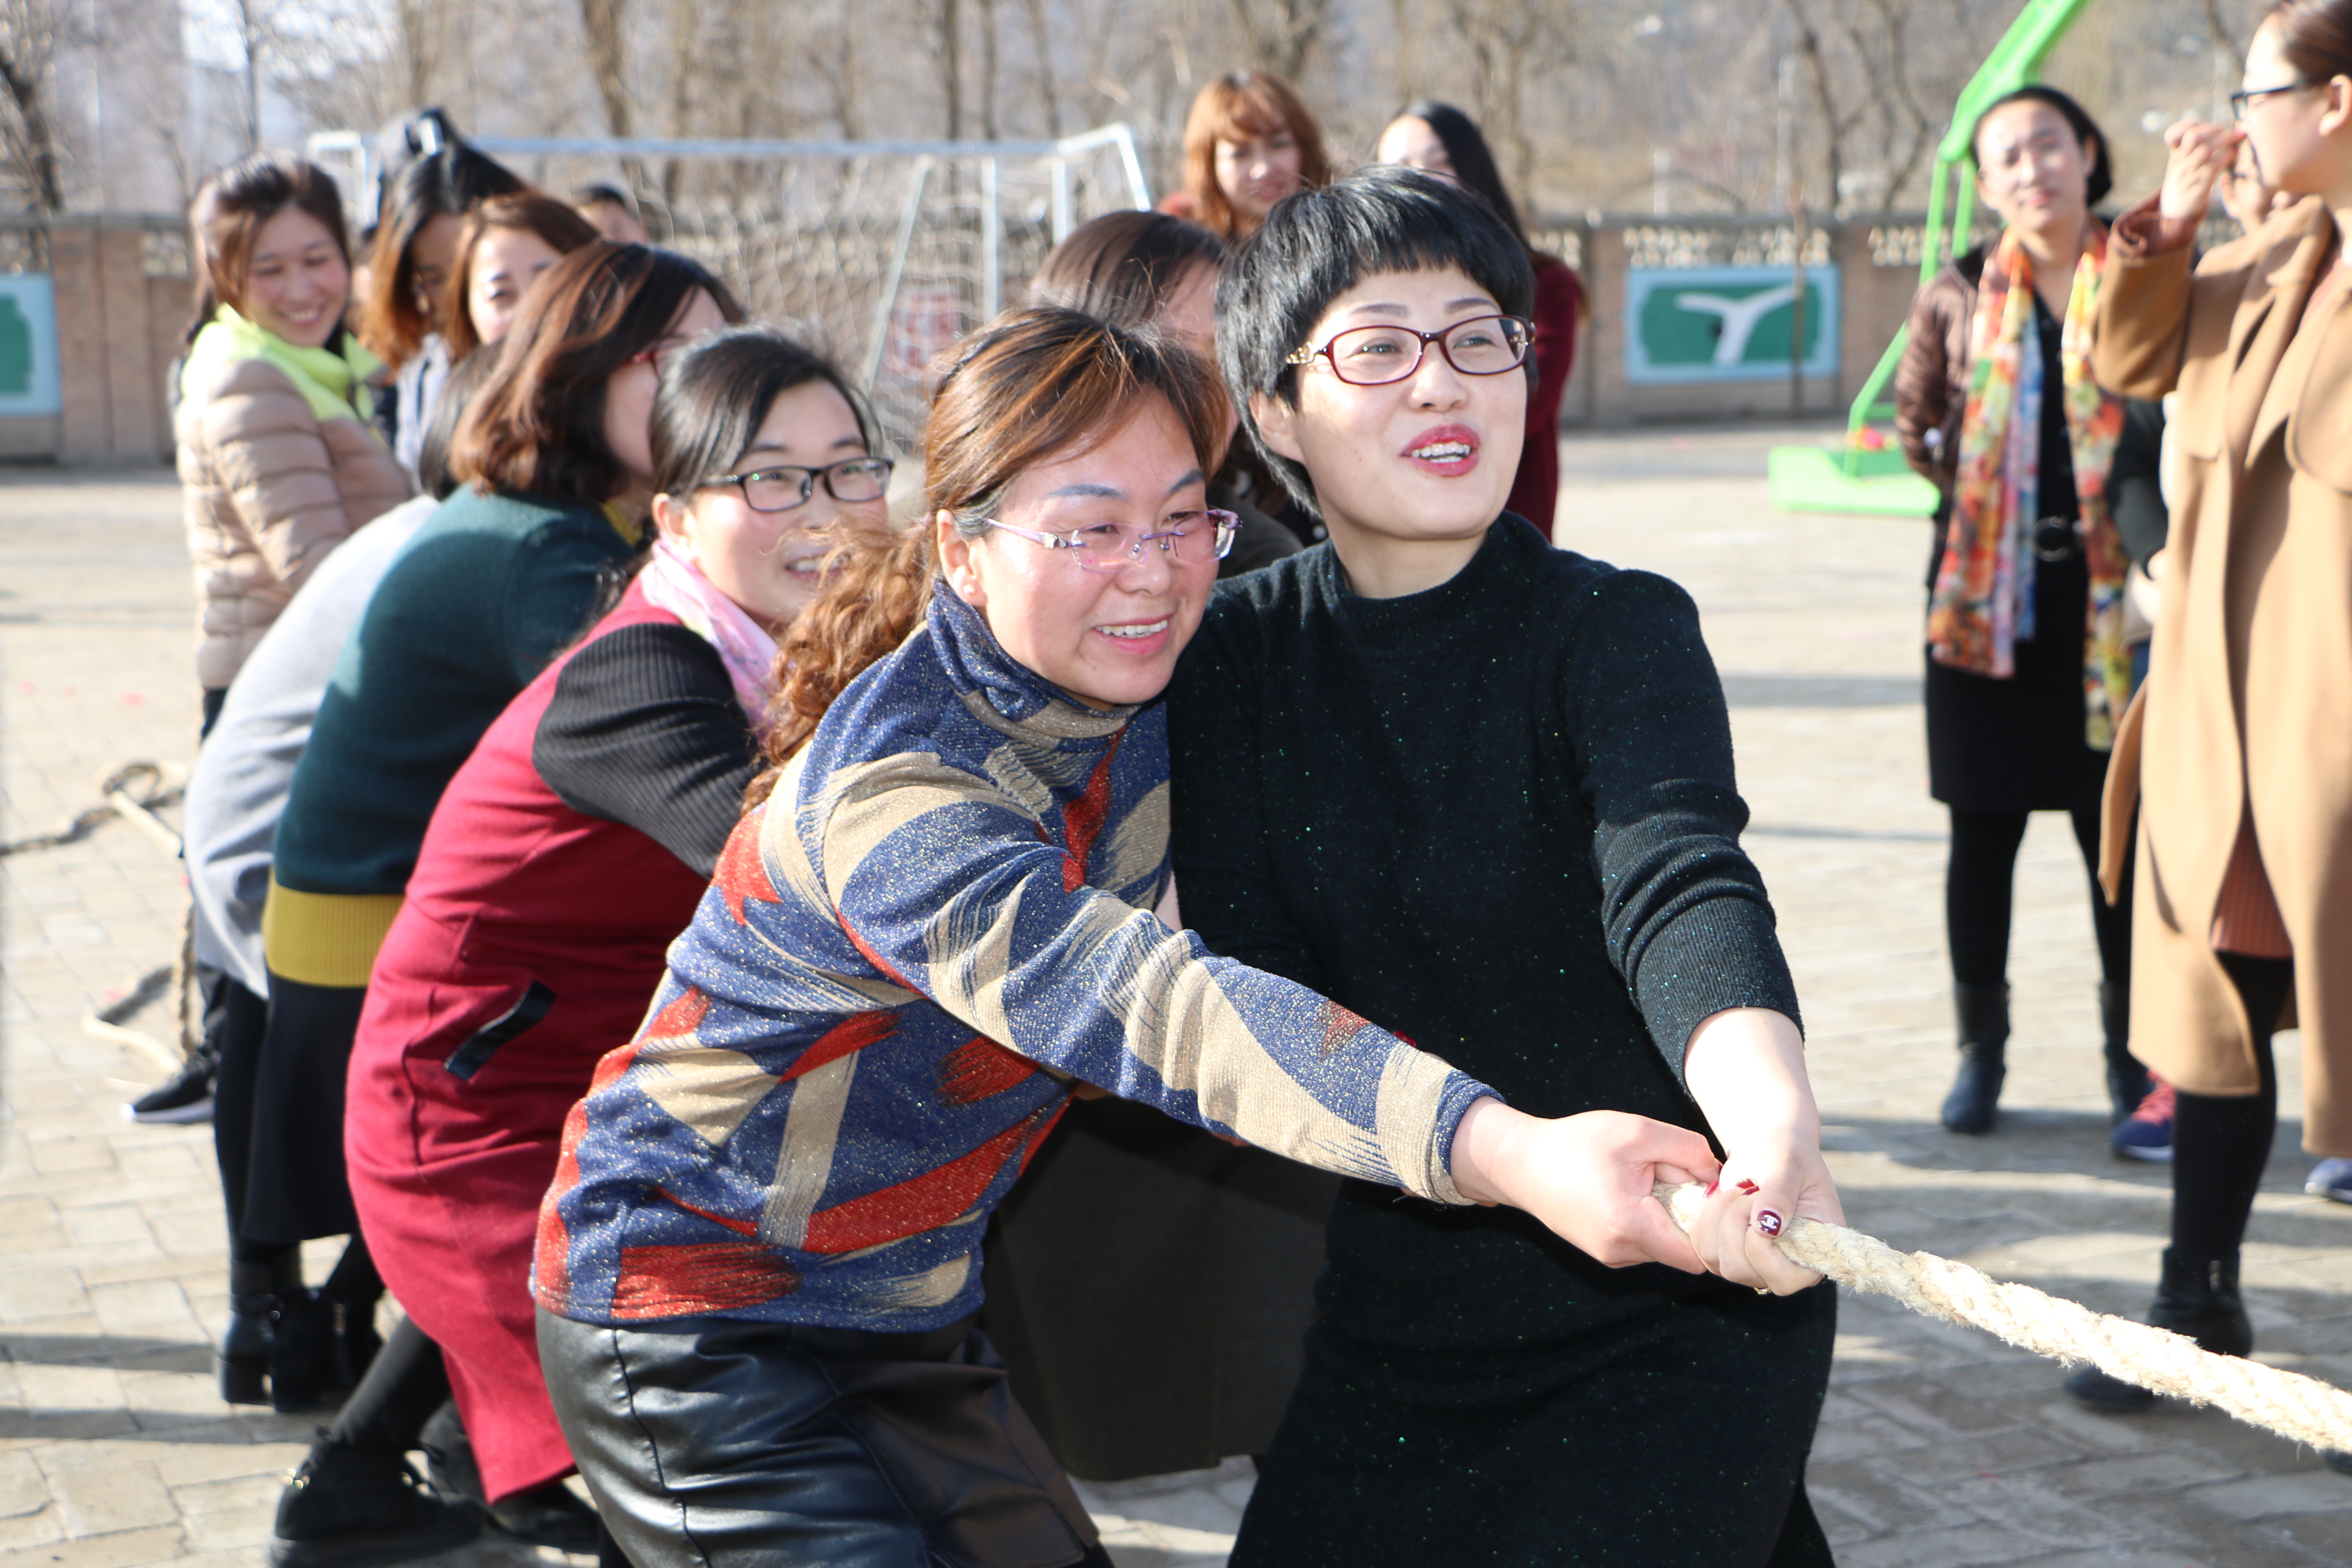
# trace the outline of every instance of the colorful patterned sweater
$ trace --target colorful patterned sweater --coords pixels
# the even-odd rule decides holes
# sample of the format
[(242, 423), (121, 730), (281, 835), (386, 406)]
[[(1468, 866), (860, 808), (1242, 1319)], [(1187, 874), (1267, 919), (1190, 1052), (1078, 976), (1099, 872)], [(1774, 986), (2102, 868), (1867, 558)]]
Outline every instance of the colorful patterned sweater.
[(983, 1226), (1082, 1080), (1313, 1165), (1459, 1205), (1448, 1171), (1453, 1130), (1474, 1099), (1494, 1092), (1307, 988), (1218, 957), (1149, 912), (1167, 877), (1168, 760), (1163, 709), (1077, 708), (1003, 653), (975, 610), (940, 595), (923, 628), (846, 689), (764, 805), (739, 824), (635, 1040), (607, 1057), (567, 1123), (556, 1180), (542, 1208), (534, 1273), (541, 1305), (572, 1320), (606, 1325), (705, 1315), (886, 1331), (927, 1331), (977, 1309)]

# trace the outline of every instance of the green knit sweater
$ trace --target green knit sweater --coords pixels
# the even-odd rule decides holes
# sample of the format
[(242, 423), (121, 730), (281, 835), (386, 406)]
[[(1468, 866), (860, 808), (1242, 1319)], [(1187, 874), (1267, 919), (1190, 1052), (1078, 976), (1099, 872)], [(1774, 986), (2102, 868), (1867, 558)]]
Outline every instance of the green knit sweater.
[(639, 532), (605, 508), (541, 496), (459, 491), (426, 521), (392, 565), (343, 650), (295, 775), (275, 842), (274, 886), (264, 922), (265, 948), (272, 972), (316, 985), (362, 985), (409, 878), (433, 811), (451, 778), (508, 702), (591, 622), (610, 578), (635, 554)]

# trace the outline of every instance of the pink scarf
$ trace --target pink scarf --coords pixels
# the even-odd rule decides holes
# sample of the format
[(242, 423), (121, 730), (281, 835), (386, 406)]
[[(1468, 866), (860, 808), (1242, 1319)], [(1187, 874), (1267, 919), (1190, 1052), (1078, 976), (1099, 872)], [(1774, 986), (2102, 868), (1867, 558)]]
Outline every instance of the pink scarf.
[(713, 584), (688, 556), (667, 536), (658, 537), (637, 580), (648, 603), (671, 614), (718, 651), (755, 732), (764, 741), (771, 727), (769, 703), (773, 694), (772, 668), (778, 647), (773, 637), (745, 611)]

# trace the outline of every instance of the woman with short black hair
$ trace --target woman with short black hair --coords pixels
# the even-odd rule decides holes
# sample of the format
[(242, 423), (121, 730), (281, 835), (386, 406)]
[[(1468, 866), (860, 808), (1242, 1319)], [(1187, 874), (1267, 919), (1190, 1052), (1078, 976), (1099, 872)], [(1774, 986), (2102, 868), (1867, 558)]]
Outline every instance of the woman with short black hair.
[(1805, 1070), (1795, 995), (1760, 876), (1744, 853), (1727, 706), (1689, 597), (1668, 581), (1556, 550), (1505, 507), (1526, 426), (1532, 272), (1526, 248), (1493, 209), (1450, 180), (1381, 167), (1284, 202), (1234, 261), (1217, 296), (1222, 363), (1254, 441), (1330, 534), (1327, 544), (1221, 586), (1170, 688), (1171, 847), (1185, 919), (1213, 950), (1313, 989), (1456, 1065), (1538, 1116), (1619, 1113), (1709, 1134), (1725, 1163), (1692, 1240), (1713, 1279), (1582, 1249), (1507, 1209), (1416, 1205), (1361, 1179), (1342, 1183), (1303, 1375), (1242, 1523), (1235, 1568), (1376, 1568), (1469, 1561), (1681, 1568), (1826, 1568), (1831, 1557), (1802, 1481), (1830, 1366), (1835, 1297), (1774, 1246), (1789, 1216), (1840, 1217)]
[[(2108, 143), (2079, 105), (2059, 89), (2034, 84), (2003, 96), (1979, 115), (1969, 144), (1984, 201), (2005, 220), (1999, 240), (1958, 257), (1918, 292), (1894, 386), (1897, 429), (1911, 465), (1938, 488), (1937, 540), (1930, 561), (1926, 697), (1930, 792), (1951, 814), (1946, 912), (1961, 1064), (1940, 1115), (1947, 1130), (1981, 1135), (1994, 1128), (2010, 1030), (2008, 965), (2015, 860), (2032, 811), (2067, 811), (2084, 863), (2098, 952), (2106, 1086), (2118, 1150), (2162, 1159), (2169, 1152), (2168, 1093), (2151, 1098), (2147, 1073), (2129, 1051), (2130, 916), (2128, 902), (2111, 906), (2098, 889), (2101, 794), (2115, 728), (2129, 700), (2129, 661), (2122, 633), (2126, 555), (2111, 512), (2112, 473), (2122, 444), (2137, 444), (2141, 467), (2152, 467), (2162, 418), (2152, 406), (2130, 419), (2124, 401), (2101, 390), (2089, 369), (2108, 230), (2091, 210), (2111, 189)], [(2151, 1116), (2125, 1128), (2147, 1099)]]

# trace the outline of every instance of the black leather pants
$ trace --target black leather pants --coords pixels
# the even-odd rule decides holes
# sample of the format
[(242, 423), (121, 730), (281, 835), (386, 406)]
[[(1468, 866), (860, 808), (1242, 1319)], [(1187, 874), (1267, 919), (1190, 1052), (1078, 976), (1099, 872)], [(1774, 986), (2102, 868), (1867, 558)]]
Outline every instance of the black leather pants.
[(542, 1311), (537, 1316), (541, 1360), (560, 1420), (608, 1529), (638, 1568), (776, 1568), (804, 1563), (835, 1568), (1109, 1568), (1092, 1525), (1061, 1469), (1009, 1394), (1003, 1367), (968, 1321), (929, 1334), (885, 1335), (700, 1318), (633, 1329), (580, 1324)]

